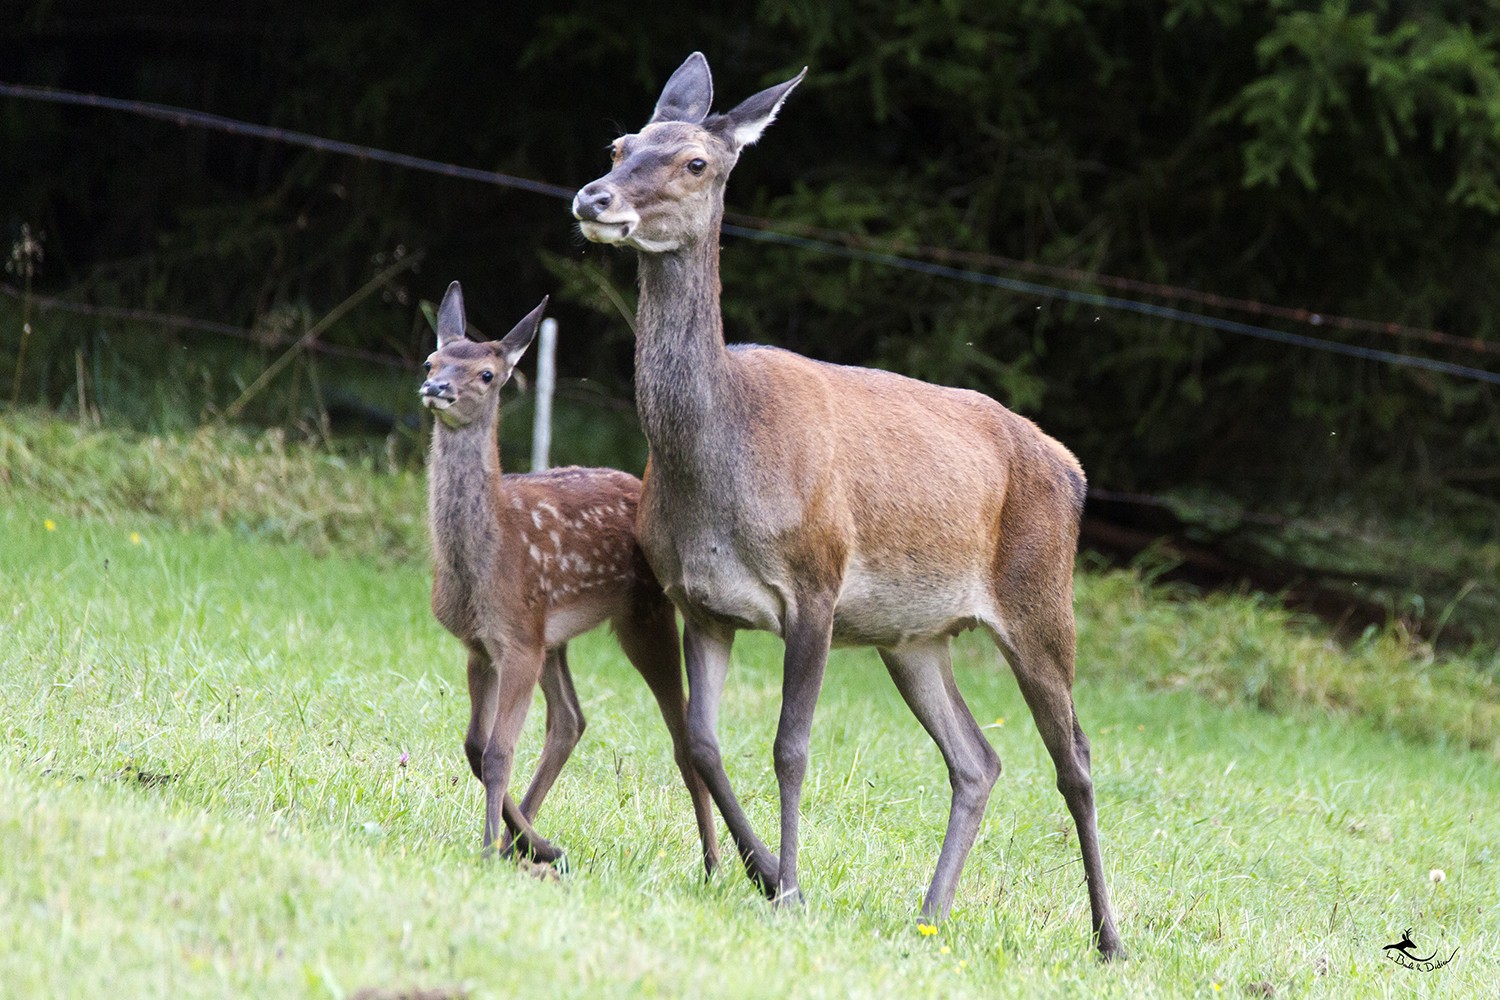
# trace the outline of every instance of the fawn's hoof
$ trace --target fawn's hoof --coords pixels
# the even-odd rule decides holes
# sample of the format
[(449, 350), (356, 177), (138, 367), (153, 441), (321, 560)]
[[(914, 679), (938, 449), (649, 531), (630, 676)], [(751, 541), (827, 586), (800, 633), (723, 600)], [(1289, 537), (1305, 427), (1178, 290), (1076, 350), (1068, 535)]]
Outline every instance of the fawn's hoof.
[(514, 860), (555, 867), (562, 872), (567, 870), (566, 854), (564, 850), (544, 840), (534, 841), (529, 838), (521, 837), (514, 840), (502, 849), (501, 856), (508, 860)]

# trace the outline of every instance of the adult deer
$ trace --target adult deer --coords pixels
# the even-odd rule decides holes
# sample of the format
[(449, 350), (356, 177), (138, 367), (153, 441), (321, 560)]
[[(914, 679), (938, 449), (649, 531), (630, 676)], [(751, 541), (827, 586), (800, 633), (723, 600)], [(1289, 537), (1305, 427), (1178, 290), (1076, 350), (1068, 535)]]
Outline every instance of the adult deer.
[[(609, 469), (564, 468), (528, 475), (501, 475), (497, 434), (499, 392), (536, 333), (546, 299), (497, 343), (469, 340), (460, 285), (453, 281), (439, 309), (436, 350), (426, 362), (421, 401), (436, 414), (429, 465), (429, 511), (434, 570), (432, 606), (436, 618), (467, 647), (471, 717), (464, 745), (470, 768), (486, 789), (483, 852), (492, 852), (503, 816), (507, 831), (501, 846), (549, 863), (562, 855), (530, 825), (585, 726), (567, 663), (566, 641), (611, 620), (622, 648), (654, 694), (672, 738), (676, 760), (693, 801), (707, 871), (718, 865), (717, 837), (708, 793), (687, 757), (685, 705), (676, 617), (634, 539), (640, 484), (632, 475)], [(508, 794), (515, 746), (539, 680), (548, 706), (544, 745), (533, 779), (518, 808)]]
[[(949, 823), (921, 916), (945, 918), (1001, 764), (954, 684), (948, 640), (966, 628), (986, 628), (1007, 657), (1056, 768), (1058, 786), (1078, 828), (1096, 945), (1106, 959), (1124, 954), (1109, 906), (1099, 847), (1088, 748), (1071, 699), (1075, 645), (1071, 578), (1086, 480), (1074, 456), (1031, 423), (979, 393), (927, 384), (887, 372), (820, 363), (777, 348), (725, 345), (720, 311), (719, 250), (725, 183), (742, 149), (757, 140), (804, 74), (754, 95), (727, 113), (711, 115), (712, 81), (706, 59), (696, 52), (671, 76), (646, 127), (613, 142), (613, 170), (576, 193), (572, 209), (588, 240), (636, 248), (639, 258), (636, 376), (637, 404), (650, 451), (636, 533), (648, 561), (685, 620), (690, 755), (729, 827), (750, 877), (775, 901), (799, 899), (797, 864), (799, 806), (813, 713), (831, 643), (876, 646), (904, 699), (945, 756), (953, 791)], [(781, 810), (779, 862), (752, 831), (723, 769), (715, 728), (735, 631), (745, 627), (778, 633), (785, 641), (782, 707), (773, 750)]]

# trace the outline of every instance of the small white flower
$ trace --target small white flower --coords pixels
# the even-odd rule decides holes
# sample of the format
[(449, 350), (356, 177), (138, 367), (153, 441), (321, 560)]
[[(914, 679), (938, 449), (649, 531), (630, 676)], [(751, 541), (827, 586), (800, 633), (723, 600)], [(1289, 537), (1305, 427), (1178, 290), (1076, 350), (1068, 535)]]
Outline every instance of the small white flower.
[(1439, 884), (1445, 881), (1446, 877), (1444, 870), (1437, 868), (1429, 870), (1428, 876), (1430, 881), (1434, 884)]

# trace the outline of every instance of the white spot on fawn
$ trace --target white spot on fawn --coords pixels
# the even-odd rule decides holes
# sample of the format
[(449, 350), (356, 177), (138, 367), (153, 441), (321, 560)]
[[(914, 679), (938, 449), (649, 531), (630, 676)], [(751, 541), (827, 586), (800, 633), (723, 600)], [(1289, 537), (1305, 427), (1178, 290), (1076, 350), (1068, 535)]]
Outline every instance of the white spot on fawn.
[(541, 525), (541, 515), (539, 510), (533, 510), (531, 515), (534, 526), (540, 529)]

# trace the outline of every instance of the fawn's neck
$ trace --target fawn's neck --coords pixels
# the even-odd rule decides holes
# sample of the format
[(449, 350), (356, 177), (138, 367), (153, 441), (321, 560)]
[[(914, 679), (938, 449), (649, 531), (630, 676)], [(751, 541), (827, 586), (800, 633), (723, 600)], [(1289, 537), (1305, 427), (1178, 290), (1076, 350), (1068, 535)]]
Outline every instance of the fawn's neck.
[(499, 559), (502, 536), (499, 523), (506, 501), (501, 474), (497, 435), (498, 411), (485, 420), (457, 428), (446, 426), (441, 419), (436, 420), (429, 464), (429, 517), (435, 558), (439, 572), (457, 572), (474, 581), (491, 573)]

